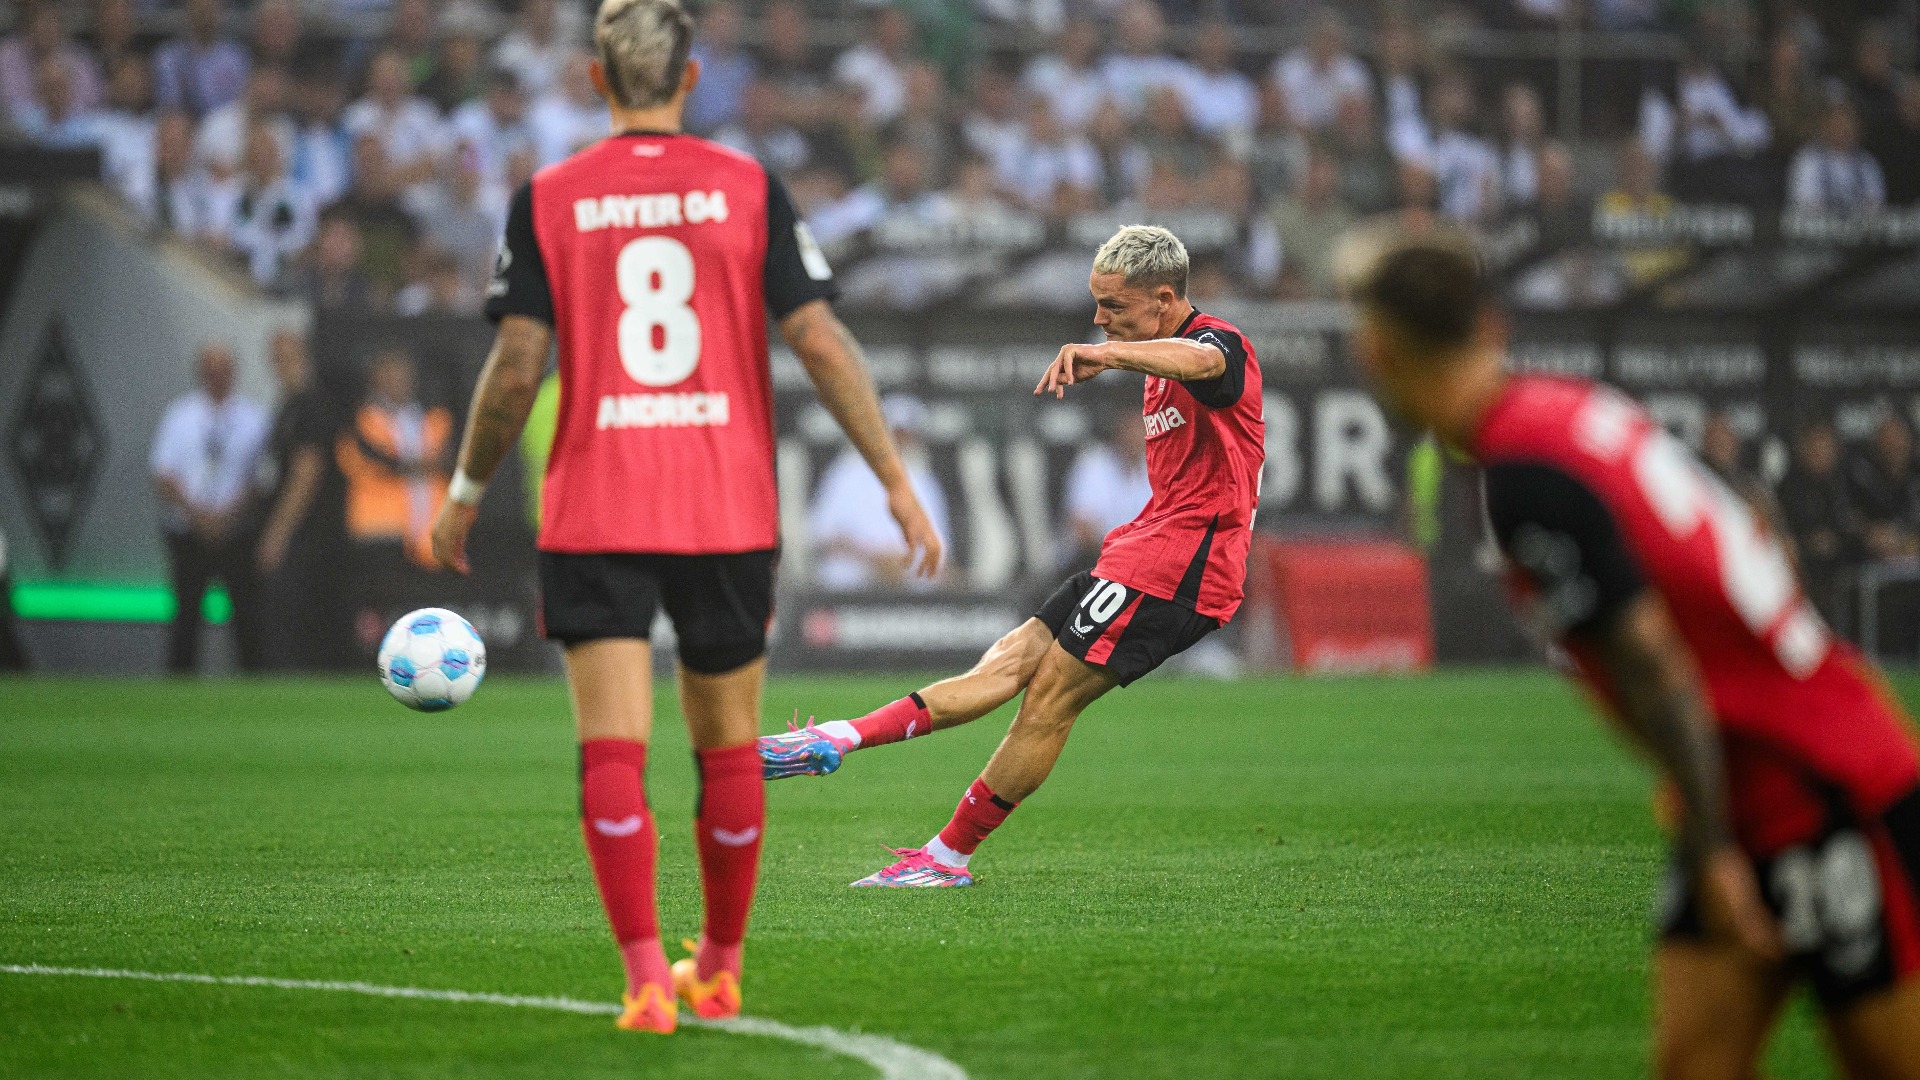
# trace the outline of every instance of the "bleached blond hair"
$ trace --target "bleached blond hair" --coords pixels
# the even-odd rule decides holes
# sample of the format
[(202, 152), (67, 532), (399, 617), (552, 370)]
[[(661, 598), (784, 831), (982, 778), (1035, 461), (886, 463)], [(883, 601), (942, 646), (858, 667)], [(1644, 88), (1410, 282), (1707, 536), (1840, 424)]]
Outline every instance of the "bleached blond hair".
[(626, 108), (641, 109), (664, 105), (677, 91), (685, 71), (692, 38), (692, 21), (677, 0), (602, 0), (594, 23), (594, 44), (615, 102)]
[(1129, 287), (1154, 289), (1162, 285), (1171, 286), (1178, 297), (1186, 296), (1190, 266), (1188, 253), (1182, 242), (1169, 230), (1151, 225), (1129, 225), (1122, 228), (1100, 247), (1094, 258), (1093, 269), (1094, 274), (1121, 274)]

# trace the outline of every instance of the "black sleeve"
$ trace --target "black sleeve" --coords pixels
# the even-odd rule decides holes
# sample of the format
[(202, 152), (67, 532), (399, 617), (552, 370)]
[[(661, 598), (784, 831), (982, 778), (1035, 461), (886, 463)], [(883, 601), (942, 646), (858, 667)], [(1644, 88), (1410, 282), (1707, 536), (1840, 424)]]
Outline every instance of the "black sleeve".
[(776, 320), (784, 318), (803, 305), (818, 299), (833, 300), (838, 294), (831, 268), (804, 222), (799, 218), (784, 184), (772, 172), (768, 172), (767, 219), (768, 235), (764, 271), (764, 294), (767, 307)]
[(1643, 592), (1645, 583), (1635, 558), (1626, 547), (1611, 513), (1594, 493), (1577, 479), (1552, 466), (1534, 463), (1505, 463), (1488, 466), (1485, 473), (1485, 494), (1489, 520), (1501, 549), (1539, 588), (1544, 611), (1558, 630), (1572, 635), (1601, 630)]
[(496, 256), (493, 276), (487, 291), (485, 314), (496, 323), (508, 315), (521, 315), (554, 325), (553, 306), (547, 273), (534, 229), (531, 182), (518, 188), (511, 200), (503, 237)]
[(1216, 409), (1228, 408), (1238, 403), (1244, 391), (1248, 352), (1244, 340), (1239, 334), (1213, 327), (1207, 327), (1188, 333), (1186, 338), (1215, 346), (1225, 354), (1225, 370), (1213, 378), (1183, 381), (1183, 385), (1201, 405)]

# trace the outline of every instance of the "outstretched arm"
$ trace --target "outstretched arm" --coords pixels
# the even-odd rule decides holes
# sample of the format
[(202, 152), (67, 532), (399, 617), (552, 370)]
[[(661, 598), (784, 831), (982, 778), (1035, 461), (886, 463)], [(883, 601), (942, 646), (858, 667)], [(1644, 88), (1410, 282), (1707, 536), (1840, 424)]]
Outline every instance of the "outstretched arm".
[(1729, 827), (1722, 751), (1692, 657), (1659, 594), (1647, 589), (1605, 625), (1588, 634), (1613, 687), (1618, 714), (1631, 733), (1653, 755), (1677, 789), (1684, 807), (1680, 847), (1697, 883), (1709, 916), (1753, 952), (1770, 958), (1781, 954), (1777, 928), (1761, 897), (1750, 861), (1735, 844)]
[[(532, 408), (544, 371), (552, 339), (551, 328), (537, 319), (510, 314), (501, 320), (493, 347), (476, 387), (458, 460), (460, 476), (483, 486), (492, 476), (518, 438)], [(478, 491), (462, 502), (450, 497), (444, 501), (432, 527), (432, 548), (438, 564), (465, 574), (470, 570), (465, 550), (466, 537), (477, 515)]]
[(1064, 396), (1064, 388), (1109, 369), (1129, 370), (1183, 382), (1215, 378), (1226, 372), (1227, 356), (1221, 348), (1208, 342), (1183, 338), (1171, 338), (1136, 342), (1111, 341), (1099, 344), (1072, 344), (1062, 347), (1035, 390), (1036, 394), (1051, 392), (1058, 398)]
[(824, 299), (805, 303), (780, 320), (781, 334), (800, 360), (820, 398), (886, 490), (890, 509), (905, 538), (909, 549), (909, 570), (929, 579), (937, 574), (943, 553), (940, 537), (911, 487), (908, 473), (889, 434), (860, 346)]

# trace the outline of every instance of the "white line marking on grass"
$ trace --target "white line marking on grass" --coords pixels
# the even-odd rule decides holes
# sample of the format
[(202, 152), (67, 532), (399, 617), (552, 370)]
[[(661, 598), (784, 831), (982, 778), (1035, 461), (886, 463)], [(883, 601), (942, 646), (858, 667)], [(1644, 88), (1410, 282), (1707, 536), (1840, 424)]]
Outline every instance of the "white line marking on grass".
[[(111, 969), (2, 964), (0, 974), (65, 976), (342, 992), (368, 996), (539, 1009), (590, 1015), (617, 1015), (622, 1010), (615, 1004), (558, 997), (544, 997), (378, 985), (357, 981), (298, 980), (260, 976), (221, 976), (193, 973), (163, 973)], [(936, 1054), (876, 1035), (845, 1032), (825, 1026), (798, 1028), (772, 1020), (751, 1017), (714, 1021), (685, 1017), (681, 1024), (739, 1034), (775, 1038), (816, 1047), (873, 1065), (884, 1080), (968, 1080), (962, 1067)]]

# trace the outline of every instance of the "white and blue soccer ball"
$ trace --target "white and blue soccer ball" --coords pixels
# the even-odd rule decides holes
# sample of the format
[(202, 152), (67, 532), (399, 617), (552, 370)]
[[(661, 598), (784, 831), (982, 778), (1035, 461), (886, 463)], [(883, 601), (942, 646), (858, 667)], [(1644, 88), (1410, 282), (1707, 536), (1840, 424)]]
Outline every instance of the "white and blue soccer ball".
[(441, 608), (421, 608), (400, 618), (385, 635), (378, 654), (378, 669), (383, 685), (397, 701), (418, 711), (442, 711), (463, 703), (472, 696), (484, 677), (486, 666), (485, 646), (471, 624), (457, 613)]

